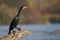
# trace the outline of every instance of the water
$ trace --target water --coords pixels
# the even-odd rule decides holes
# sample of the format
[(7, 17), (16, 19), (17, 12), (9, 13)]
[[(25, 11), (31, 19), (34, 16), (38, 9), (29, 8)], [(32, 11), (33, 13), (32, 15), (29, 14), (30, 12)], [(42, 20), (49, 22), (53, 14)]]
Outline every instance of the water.
[[(21, 26), (23, 26), (24, 30), (28, 30), (32, 33), (31, 34), (21, 39), (24, 40), (60, 40), (60, 24), (51, 24), (47, 25), (39, 24), (41, 25), (35, 24), (37, 25), (18, 25), (18, 27)], [(8, 31), (8, 29), (9, 25), (0, 25), (0, 38), (4, 36), (5, 35), (7, 35)]]

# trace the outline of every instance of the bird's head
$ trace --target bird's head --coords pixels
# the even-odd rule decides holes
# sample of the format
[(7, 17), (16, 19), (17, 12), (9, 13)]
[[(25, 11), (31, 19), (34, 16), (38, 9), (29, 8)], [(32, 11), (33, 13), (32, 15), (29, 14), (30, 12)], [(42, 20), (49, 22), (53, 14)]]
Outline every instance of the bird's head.
[(26, 6), (21, 6), (21, 10), (22, 8), (23, 10), (27, 8)]

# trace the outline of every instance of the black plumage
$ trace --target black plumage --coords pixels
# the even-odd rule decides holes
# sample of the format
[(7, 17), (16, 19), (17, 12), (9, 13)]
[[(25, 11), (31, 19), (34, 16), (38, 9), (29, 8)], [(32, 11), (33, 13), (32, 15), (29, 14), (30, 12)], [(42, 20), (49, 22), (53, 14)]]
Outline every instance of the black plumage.
[(19, 30), (20, 30), (20, 29), (16, 27), (18, 25), (19, 21), (19, 17), (22, 10), (24, 6), (21, 6), (19, 9), (19, 10), (18, 14), (14, 17), (10, 24), (9, 30), (8, 34), (10, 34), (13, 29), (16, 28)]

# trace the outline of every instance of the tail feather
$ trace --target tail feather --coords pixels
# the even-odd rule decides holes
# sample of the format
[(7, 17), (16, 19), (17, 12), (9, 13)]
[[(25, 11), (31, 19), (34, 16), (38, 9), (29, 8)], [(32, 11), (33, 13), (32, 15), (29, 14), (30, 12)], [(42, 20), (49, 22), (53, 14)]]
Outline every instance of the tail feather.
[(9, 30), (8, 34), (11, 34), (11, 30)]

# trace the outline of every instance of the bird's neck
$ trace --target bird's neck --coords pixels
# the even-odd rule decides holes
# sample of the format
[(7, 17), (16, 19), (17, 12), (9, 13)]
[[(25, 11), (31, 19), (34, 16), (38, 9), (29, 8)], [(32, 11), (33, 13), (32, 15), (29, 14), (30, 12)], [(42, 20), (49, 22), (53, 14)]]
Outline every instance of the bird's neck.
[(17, 15), (19, 17), (22, 11), (22, 9), (20, 8)]

